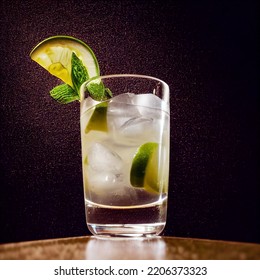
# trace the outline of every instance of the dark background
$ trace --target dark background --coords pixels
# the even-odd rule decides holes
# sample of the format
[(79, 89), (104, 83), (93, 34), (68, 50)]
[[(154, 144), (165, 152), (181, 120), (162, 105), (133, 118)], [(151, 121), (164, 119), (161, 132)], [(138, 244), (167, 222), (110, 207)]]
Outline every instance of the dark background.
[(258, 132), (257, 33), (257, 8), (256, 1), (174, 1), (95, 1), (1, 0), (0, 19), (1, 23), (0, 58), (1, 155), (0, 218), (0, 242), (7, 242), (75, 236), (89, 234), (85, 222), (82, 181), (79, 115), (79, 104), (59, 105), (47, 94), (59, 81), (29, 59), (30, 50), (43, 39), (58, 34), (71, 35), (83, 40), (93, 49), (99, 61), (102, 74), (123, 73), (137, 73), (155, 76), (167, 82), (171, 90), (171, 159), (168, 221), (163, 235), (251, 242), (260, 242), (259, 224), (258, 171)]

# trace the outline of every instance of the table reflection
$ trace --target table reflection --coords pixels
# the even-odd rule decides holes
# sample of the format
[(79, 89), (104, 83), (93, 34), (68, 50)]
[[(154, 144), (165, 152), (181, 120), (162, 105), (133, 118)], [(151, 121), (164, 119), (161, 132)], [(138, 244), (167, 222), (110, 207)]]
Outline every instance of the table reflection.
[(92, 236), (86, 245), (85, 258), (91, 260), (110, 259), (114, 260), (123, 259), (165, 259), (166, 255), (166, 243), (161, 237), (145, 238), (106, 238), (96, 237)]

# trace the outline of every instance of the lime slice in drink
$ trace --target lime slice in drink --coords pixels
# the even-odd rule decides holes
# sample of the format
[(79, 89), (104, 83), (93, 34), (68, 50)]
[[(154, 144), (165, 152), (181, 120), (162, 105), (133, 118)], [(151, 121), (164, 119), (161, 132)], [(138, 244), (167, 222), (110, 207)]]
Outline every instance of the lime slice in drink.
[(108, 129), (107, 124), (107, 108), (108, 104), (107, 102), (103, 102), (98, 104), (97, 104), (93, 112), (87, 125), (85, 129), (85, 133), (87, 133), (91, 131), (92, 130), (107, 132)]
[(73, 83), (72, 76), (72, 58), (73, 52), (82, 63), (85, 67), (87, 71), (86, 75), (86, 79), (99, 75), (99, 66), (96, 58), (93, 52), (90, 47), (80, 40), (73, 37), (67, 36), (53, 36), (42, 41), (31, 51), (30, 55), (31, 59), (35, 61), (53, 75), (57, 77), (67, 84), (73, 88), (75, 87), (75, 83)]
[(132, 186), (146, 189), (147, 191), (159, 193), (158, 168), (158, 147), (159, 147), (158, 143), (152, 142), (147, 142), (139, 147), (133, 159), (130, 174), (130, 181)]

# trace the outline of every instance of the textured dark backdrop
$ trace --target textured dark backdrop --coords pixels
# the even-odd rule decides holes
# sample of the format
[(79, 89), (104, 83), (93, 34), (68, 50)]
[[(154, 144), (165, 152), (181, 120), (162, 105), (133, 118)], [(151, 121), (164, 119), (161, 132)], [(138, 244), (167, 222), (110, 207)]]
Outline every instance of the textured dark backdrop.
[(59, 105), (49, 97), (48, 91), (59, 82), (29, 59), (29, 52), (36, 44), (46, 37), (59, 34), (71, 35), (82, 39), (92, 47), (99, 61), (102, 74), (121, 73), (135, 73), (151, 75), (163, 79), (171, 86), (171, 162), (168, 223), (163, 235), (259, 242), (259, 209), (257, 167), (257, 89), (257, 12), (256, 1), (229, 1), (225, 4), (211, 1), (166, 1), (60, 1), (38, 0), (17, 1), (1, 0), (0, 18), (1, 22), (0, 48), (1, 100), (1, 132), (0, 242), (6, 242), (81, 235), (88, 234), (85, 222), (82, 183), (79, 120), (79, 104), (75, 103), (65, 106)]

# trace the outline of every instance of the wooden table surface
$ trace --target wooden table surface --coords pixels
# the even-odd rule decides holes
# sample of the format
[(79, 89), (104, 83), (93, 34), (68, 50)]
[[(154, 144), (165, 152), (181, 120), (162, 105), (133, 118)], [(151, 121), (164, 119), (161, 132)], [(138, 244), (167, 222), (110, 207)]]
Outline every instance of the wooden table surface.
[(99, 238), (92, 236), (85, 236), (79, 237), (56, 239), (51, 239), (35, 241), (1, 244), (0, 247), (0, 259), (5, 260), (26, 260), (44, 259), (57, 260), (106, 259), (112, 260), (125, 259), (133, 259), (131, 260), (144, 259), (186, 260), (195, 259), (214, 260), (221, 259), (225, 260), (230, 259), (240, 260), (247, 259), (251, 260), (255, 259), (260, 260), (260, 244), (232, 242), (198, 239), (169, 237), (141, 238), (130, 239), (124, 238)]

